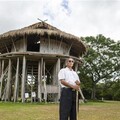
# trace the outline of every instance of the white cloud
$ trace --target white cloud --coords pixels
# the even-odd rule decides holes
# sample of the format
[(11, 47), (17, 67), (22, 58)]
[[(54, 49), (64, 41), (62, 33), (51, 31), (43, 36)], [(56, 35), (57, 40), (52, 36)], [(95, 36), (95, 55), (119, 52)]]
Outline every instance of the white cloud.
[(49, 23), (58, 28), (62, 30), (78, 36), (95, 36), (98, 34), (102, 34), (106, 36), (116, 40), (120, 40), (120, 36), (119, 32), (120, 26), (119, 22), (120, 20), (120, 1), (116, 0), (65, 0), (17, 0), (11, 0), (7, 1), (0, 1), (0, 33), (7, 32), (8, 30), (21, 28), (34, 23), (38, 22), (37, 18), (39, 18), (43, 20), (48, 19), (48, 23)]

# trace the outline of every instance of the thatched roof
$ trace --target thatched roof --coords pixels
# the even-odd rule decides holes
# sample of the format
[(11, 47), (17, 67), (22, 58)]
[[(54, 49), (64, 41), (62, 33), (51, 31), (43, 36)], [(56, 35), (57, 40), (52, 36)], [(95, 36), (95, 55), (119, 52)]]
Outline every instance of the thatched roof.
[(70, 44), (68, 43), (73, 43), (74, 45), (72, 46), (77, 47), (76, 51), (77, 50), (81, 52), (81, 55), (86, 52), (86, 47), (84, 43), (82, 42), (80, 38), (75, 36), (62, 31), (58, 29), (57, 28), (50, 25), (44, 22), (38, 22), (38, 23), (31, 25), (27, 27), (25, 27), (21, 29), (10, 31), (0, 35), (0, 51), (4, 48), (2, 47), (4, 44), (4, 43), (8, 44), (12, 43), (11, 39), (14, 40), (14, 38), (21, 37), (21, 36), (25, 36), (35, 34), (42, 36), (49, 35), (51, 38), (51, 36), (56, 37), (63, 38), (66, 42), (66, 43)]

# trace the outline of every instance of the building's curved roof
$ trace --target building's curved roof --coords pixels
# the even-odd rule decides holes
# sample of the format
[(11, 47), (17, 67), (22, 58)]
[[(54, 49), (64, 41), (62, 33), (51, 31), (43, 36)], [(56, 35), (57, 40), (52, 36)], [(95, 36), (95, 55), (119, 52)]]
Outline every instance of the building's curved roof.
[(7, 44), (12, 43), (12, 40), (15, 40), (13, 39), (21, 36), (28, 35), (36, 34), (42, 36), (50, 35), (48, 36), (52, 37), (58, 37), (64, 39), (62, 40), (66, 42), (66, 43), (71, 45), (71, 43), (75, 50), (79, 51), (81, 55), (85, 53), (86, 51), (86, 46), (80, 38), (75, 36), (62, 31), (58, 29), (57, 28), (50, 25), (44, 22), (38, 22), (38, 23), (31, 25), (27, 27), (22, 28), (17, 30), (13, 30), (0, 35), (0, 52), (4, 49), (2, 48), (6, 45), (5, 44), (9, 45)]

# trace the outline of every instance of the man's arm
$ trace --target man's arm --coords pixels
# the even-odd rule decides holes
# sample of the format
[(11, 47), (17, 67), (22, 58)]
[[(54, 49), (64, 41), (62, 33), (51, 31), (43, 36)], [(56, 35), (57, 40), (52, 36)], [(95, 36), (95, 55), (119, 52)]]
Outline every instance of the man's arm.
[(80, 86), (76, 84), (77, 85), (72, 85), (67, 82), (64, 80), (60, 80), (61, 82), (61, 84), (65, 85), (67, 87), (72, 88), (76, 90), (79, 90)]

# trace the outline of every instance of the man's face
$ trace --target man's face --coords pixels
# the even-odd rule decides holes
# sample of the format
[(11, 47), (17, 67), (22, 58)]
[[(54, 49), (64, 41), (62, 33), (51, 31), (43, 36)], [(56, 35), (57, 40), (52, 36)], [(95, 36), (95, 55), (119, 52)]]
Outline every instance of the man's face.
[(67, 63), (67, 67), (73, 67), (74, 63), (74, 60), (70, 58), (71, 59), (68, 59)]

